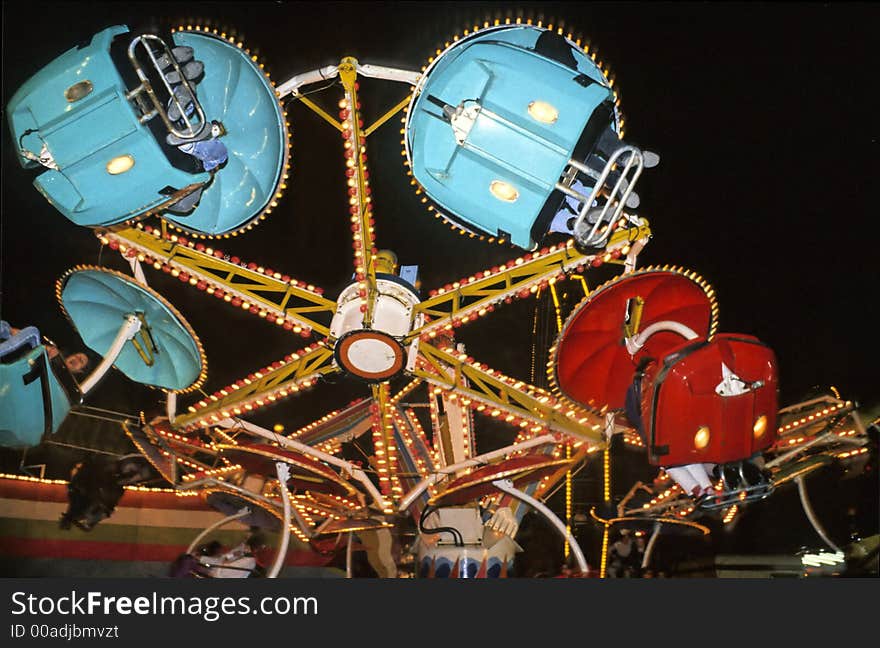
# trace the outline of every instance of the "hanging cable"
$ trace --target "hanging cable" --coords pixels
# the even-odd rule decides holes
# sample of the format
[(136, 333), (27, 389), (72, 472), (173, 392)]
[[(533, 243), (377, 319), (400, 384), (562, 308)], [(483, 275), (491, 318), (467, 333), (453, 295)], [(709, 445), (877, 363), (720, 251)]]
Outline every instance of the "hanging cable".
[(438, 508), (435, 506), (427, 505), (423, 510), (420, 516), (419, 523), (419, 529), (422, 533), (430, 535), (445, 532), (449, 533), (453, 535), (454, 541), (456, 547), (463, 547), (464, 545), (463, 539), (461, 534), (456, 528), (450, 527), (438, 527), (431, 529), (425, 527), (424, 523), (428, 516)]
[(44, 442), (48, 445), (53, 445), (76, 449), (98, 454), (108, 455), (120, 459), (129, 455), (124, 455), (94, 448), (50, 440)]

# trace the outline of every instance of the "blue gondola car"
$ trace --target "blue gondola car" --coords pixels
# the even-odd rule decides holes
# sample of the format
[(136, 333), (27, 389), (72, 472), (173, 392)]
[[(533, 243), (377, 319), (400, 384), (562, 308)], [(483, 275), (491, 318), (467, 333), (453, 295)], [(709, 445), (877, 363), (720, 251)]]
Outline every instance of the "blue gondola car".
[(48, 357), (46, 346), (42, 344), (38, 330), (30, 325), (13, 335), (5, 322), (0, 322), (0, 447), (25, 448), (39, 445), (44, 435), (55, 433), (71, 409), (71, 401)]
[(287, 165), (287, 133), (283, 115), (270, 82), (249, 55), (234, 44), (206, 32), (175, 32), (171, 46), (152, 34), (132, 37), (127, 26), (112, 26), (96, 34), (88, 44), (68, 50), (32, 77), (15, 93), (7, 108), (13, 139), (19, 150), (19, 161), (26, 167), (46, 167), (33, 183), (51, 204), (75, 224), (92, 227), (107, 226), (154, 213), (161, 213), (187, 230), (213, 236), (240, 229), (259, 217), (275, 199)]
[(427, 68), (410, 108), (406, 125), (407, 154), (414, 178), (445, 215), (466, 230), (505, 238), (525, 249), (534, 248), (548, 230), (567, 193), (557, 185), (571, 187), (577, 173), (576, 164), (594, 159), (599, 165), (590, 173), (592, 180), (581, 174), (588, 187), (595, 185), (610, 155), (624, 144), (618, 137), (619, 123), (613, 90), (593, 60), (568, 40), (549, 30), (522, 25), (483, 30), (452, 45)]

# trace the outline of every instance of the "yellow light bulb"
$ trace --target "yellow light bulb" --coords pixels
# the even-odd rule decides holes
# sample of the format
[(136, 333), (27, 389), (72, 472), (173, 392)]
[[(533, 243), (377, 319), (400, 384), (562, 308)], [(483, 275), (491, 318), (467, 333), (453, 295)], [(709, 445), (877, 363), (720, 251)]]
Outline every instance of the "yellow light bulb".
[(507, 202), (513, 202), (517, 200), (520, 194), (514, 186), (506, 182), (498, 180), (493, 180), (490, 184), (489, 189), (493, 196), (502, 201)]
[(106, 168), (107, 172), (112, 175), (118, 175), (129, 171), (135, 164), (134, 158), (130, 155), (123, 155), (114, 158), (107, 163)]
[(529, 115), (537, 121), (546, 124), (553, 124), (558, 120), (559, 114), (558, 110), (551, 104), (544, 101), (537, 100), (529, 103), (528, 108)]
[(710, 430), (708, 426), (701, 426), (697, 431), (694, 438), (694, 444), (697, 449), (703, 449), (707, 447), (709, 443), (710, 439)]
[(754, 438), (757, 439), (761, 438), (764, 434), (766, 430), (767, 426), (767, 415), (761, 415), (755, 422), (753, 426)]

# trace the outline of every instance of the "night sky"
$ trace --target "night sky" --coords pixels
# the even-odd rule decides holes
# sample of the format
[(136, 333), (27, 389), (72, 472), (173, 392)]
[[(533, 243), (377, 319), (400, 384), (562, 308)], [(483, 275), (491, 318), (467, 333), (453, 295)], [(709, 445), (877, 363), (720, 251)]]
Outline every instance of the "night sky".
[[(478, 2), (298, 3), (27, 3), (3, 4), (3, 106), (24, 81), (65, 50), (113, 23), (138, 28), (202, 22), (238, 31), (246, 45), (257, 51), (275, 82), (353, 54), (361, 62), (418, 70), (445, 39), (484, 19), (522, 15), (563, 25), (589, 42), (615, 77), (626, 119), (627, 140), (661, 154), (661, 165), (644, 173), (637, 188), (643, 203), (638, 213), (650, 220), (654, 237), (639, 258), (639, 265), (678, 265), (698, 272), (715, 288), (720, 307), (720, 331), (753, 334), (773, 348), (779, 358), (781, 405), (796, 403), (816, 387), (837, 386), (842, 396), (870, 406), (880, 400), (873, 371), (879, 357), (872, 333), (877, 321), (877, 222), (871, 180), (876, 175), (878, 151), (875, 91), (877, 10), (868, 4), (534, 3), (523, 5)], [(340, 141), (338, 133), (301, 106), (290, 106), (294, 163), (288, 190), (273, 214), (248, 235), (218, 243), (216, 247), (323, 287), (332, 299), (347, 284), (353, 270)], [(3, 128), (1, 317), (18, 326), (33, 324), (69, 351), (83, 346), (54, 299), (54, 281), (75, 263), (103, 264), (123, 271), (121, 258), (58, 213), (30, 185), (36, 172), (19, 167), (6, 124)], [(399, 120), (392, 120), (367, 140), (379, 246), (395, 250), (402, 264), (419, 264), (425, 291), (523, 254), (520, 250), (462, 238), (427, 212), (408, 184), (400, 152)], [(147, 279), (179, 309), (199, 334), (209, 359), (208, 393), (301, 347), (303, 341), (149, 269)], [(535, 304), (531, 301), (502, 308), (459, 335), (471, 355), (509, 374), (528, 380), (533, 351), (540, 360), (551, 340), (546, 335), (535, 345), (531, 334)], [(369, 391), (343, 378), (254, 419), (266, 425), (280, 419), (291, 430)], [(114, 375), (97, 389), (91, 404), (130, 411), (162, 409), (161, 395)], [(367, 125), (407, 94), (408, 85), (362, 79), (361, 94)], [(312, 97), (332, 109), (342, 92), (333, 89)], [(593, 287), (609, 277), (600, 273), (589, 278)], [(569, 303), (576, 303), (578, 289), (571, 283)]]

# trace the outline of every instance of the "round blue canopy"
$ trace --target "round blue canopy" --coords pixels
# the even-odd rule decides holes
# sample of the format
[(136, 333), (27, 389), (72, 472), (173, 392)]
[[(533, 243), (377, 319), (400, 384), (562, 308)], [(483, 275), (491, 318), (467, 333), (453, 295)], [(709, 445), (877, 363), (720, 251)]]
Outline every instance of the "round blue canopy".
[[(87, 266), (72, 269), (59, 280), (57, 293), (63, 309), (88, 347), (102, 356), (108, 352), (120, 328), (129, 314), (138, 314), (143, 320), (141, 331), (125, 344), (114, 365), (127, 376), (137, 382), (175, 392), (188, 391), (198, 388), (206, 377), (206, 363), (200, 342), (189, 324), (163, 297), (148, 287), (137, 283), (134, 279), (116, 271)], [(143, 359), (134, 344), (135, 339), (149, 357), (149, 363)]]

